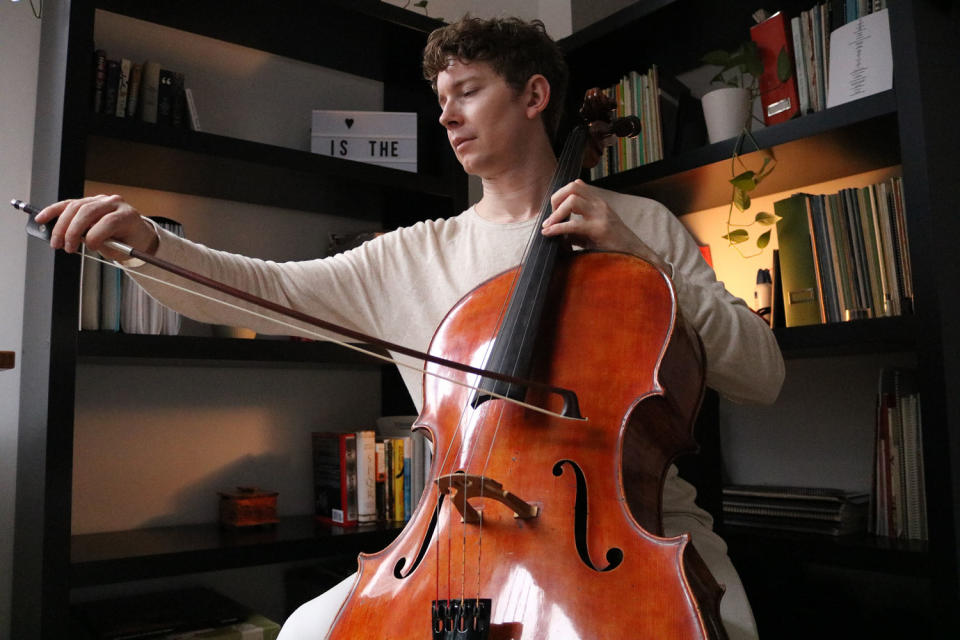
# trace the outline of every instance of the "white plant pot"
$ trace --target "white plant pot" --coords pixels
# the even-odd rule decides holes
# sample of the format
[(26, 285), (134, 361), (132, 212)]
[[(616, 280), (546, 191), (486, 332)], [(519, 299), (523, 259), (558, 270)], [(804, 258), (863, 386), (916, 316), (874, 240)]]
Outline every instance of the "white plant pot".
[(738, 136), (742, 130), (749, 122), (751, 107), (750, 93), (748, 89), (727, 87), (714, 90), (702, 96), (702, 104), (708, 135), (709, 142), (712, 143)]

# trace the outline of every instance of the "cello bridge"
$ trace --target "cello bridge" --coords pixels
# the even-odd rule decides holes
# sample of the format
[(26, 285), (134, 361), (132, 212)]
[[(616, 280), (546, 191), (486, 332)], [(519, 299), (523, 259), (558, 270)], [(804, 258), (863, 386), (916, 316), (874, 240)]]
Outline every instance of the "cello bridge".
[(436, 479), (440, 491), (449, 494), (452, 489), (456, 490), (458, 499), (450, 500), (460, 513), (464, 523), (476, 524), (480, 523), (480, 513), (468, 502), (472, 498), (488, 498), (501, 502), (513, 511), (516, 518), (527, 519), (538, 516), (538, 506), (529, 503), (503, 489), (502, 485), (491, 478), (482, 476), (459, 472), (441, 476)]

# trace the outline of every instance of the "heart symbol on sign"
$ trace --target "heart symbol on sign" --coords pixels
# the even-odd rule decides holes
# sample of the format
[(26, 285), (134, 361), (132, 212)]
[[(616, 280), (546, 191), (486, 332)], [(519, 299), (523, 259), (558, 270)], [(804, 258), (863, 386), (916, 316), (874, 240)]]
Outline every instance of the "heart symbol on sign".
[(346, 124), (348, 129), (351, 128), (354, 122), (354, 119), (352, 118), (346, 118), (345, 121)]

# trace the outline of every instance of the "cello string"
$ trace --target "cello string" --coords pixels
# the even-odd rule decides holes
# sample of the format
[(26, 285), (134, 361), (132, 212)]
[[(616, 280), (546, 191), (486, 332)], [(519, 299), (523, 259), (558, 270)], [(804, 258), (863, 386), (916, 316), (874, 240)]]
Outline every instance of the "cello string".
[[(501, 306), (501, 320), (505, 309), (511, 302), (522, 272), (530, 264), (530, 260), (537, 259), (549, 248), (549, 244), (559, 240), (550, 239), (538, 241), (538, 230), (552, 211), (551, 200), (558, 183), (566, 184), (575, 169), (580, 168), (580, 157), (582, 156), (586, 130), (579, 126), (572, 134), (562, 153), (553, 179), (541, 202), (539, 213), (524, 250), (520, 268), (515, 271), (507, 302)], [(484, 487), (484, 480), (487, 475), (495, 445), (499, 435), (506, 406), (500, 404), (496, 423), (479, 476), (480, 483), (480, 497), (482, 501)], [(482, 562), (483, 530), (483, 512), (481, 508), (477, 534), (476, 571), (476, 605), (479, 609)], [(533, 296), (538, 296), (549, 282), (551, 273), (535, 273)], [(464, 526), (463, 553), (461, 587), (461, 610), (463, 610), (465, 598), (466, 564), (466, 531)], [(516, 374), (519, 364), (519, 355), (522, 351), (528, 335), (524, 333), (510, 369)], [(532, 293), (526, 287), (519, 292), (521, 304)], [(500, 327), (497, 336), (514, 329), (512, 327)], [(463, 498), (465, 514), (467, 500), (466, 491)], [(469, 455), (471, 462), (476, 451), (472, 449)], [(490, 366), (485, 358), (484, 367)], [(487, 344), (492, 346), (493, 340)]]
[[(571, 135), (571, 140), (565, 146), (549, 189), (543, 198), (533, 231), (528, 239), (521, 265), (515, 274), (511, 292), (511, 298), (520, 274), (530, 264), (530, 260), (540, 258), (543, 252), (548, 250), (551, 242), (558, 242), (560, 239), (549, 239), (536, 242), (538, 230), (552, 211), (551, 202), (558, 181), (566, 185), (574, 170), (579, 168), (585, 137), (585, 130), (578, 127)], [(505, 409), (504, 405), (500, 403), (498, 419), (488, 446), (480, 475), (480, 497), (482, 498), (485, 478), (488, 472), (495, 445), (499, 435)], [(476, 568), (476, 607), (479, 612), (482, 563), (483, 537), (483, 512), (481, 508), (477, 537)], [(535, 286), (532, 291), (526, 287), (520, 292), (521, 302), (528, 296), (538, 297), (550, 281), (552, 273), (539, 272), (535, 274)], [(521, 338), (521, 343), (515, 354), (511, 369), (516, 376), (519, 365), (519, 354), (523, 351), (528, 335), (525, 331)], [(465, 598), (465, 585), (461, 585), (461, 611)], [(464, 538), (464, 571), (465, 573), (466, 551)], [(485, 367), (490, 363), (484, 362)]]

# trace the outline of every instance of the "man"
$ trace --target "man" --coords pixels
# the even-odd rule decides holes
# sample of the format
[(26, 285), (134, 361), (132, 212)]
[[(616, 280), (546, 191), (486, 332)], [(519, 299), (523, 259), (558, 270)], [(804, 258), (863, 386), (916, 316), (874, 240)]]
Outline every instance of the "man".
[[(465, 171), (482, 179), (483, 195), (472, 207), (455, 218), (422, 222), (384, 235), (350, 252), (320, 260), (278, 264), (212, 251), (157, 229), (119, 196), (99, 196), (52, 204), (36, 217), (43, 224), (57, 218), (50, 245), (74, 252), (83, 240), (95, 251), (110, 237), (249, 292), (424, 352), (435, 329), (453, 304), (478, 284), (518, 263), (556, 166), (551, 143), (567, 82), (562, 55), (538, 21), (464, 19), (432, 33), (424, 57), (424, 72), (436, 91), (450, 144)], [(671, 213), (654, 201), (600, 190), (577, 180), (552, 195), (553, 212), (539, 232), (549, 236), (568, 235), (579, 247), (628, 252), (654, 263), (673, 279), (681, 312), (702, 337), (707, 357), (707, 384), (736, 401), (773, 402), (783, 380), (783, 363), (776, 342), (766, 325), (717, 281), (693, 241)], [(722, 540), (712, 532), (711, 517), (694, 504), (695, 491), (671, 469), (664, 485), (664, 530), (668, 536), (690, 531), (694, 545), (726, 592), (721, 604), (721, 615), (731, 639), (756, 637), (752, 613)], [(322, 638), (354, 583), (350, 577), (334, 589), (297, 610), (285, 624), (281, 639)], [(159, 300), (201, 321), (247, 326), (266, 333), (277, 328), (212, 303), (143, 280), (144, 286)], [(401, 370), (418, 408), (422, 398), (420, 374)], [(136, 269), (153, 275), (151, 266)]]

